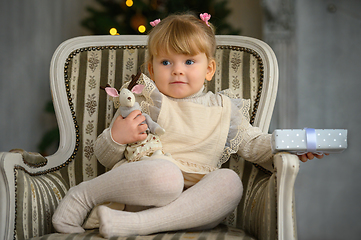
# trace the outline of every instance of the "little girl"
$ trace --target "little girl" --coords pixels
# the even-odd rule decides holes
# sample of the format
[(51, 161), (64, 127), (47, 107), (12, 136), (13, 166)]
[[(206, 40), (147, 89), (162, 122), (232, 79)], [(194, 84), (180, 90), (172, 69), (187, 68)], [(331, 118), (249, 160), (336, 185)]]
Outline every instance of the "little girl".
[[(98, 210), (100, 232), (104, 237), (119, 236), (144, 235), (159, 232), (186, 229), (198, 230), (212, 228), (219, 224), (224, 218), (236, 208), (242, 196), (242, 184), (237, 174), (229, 169), (220, 169), (221, 165), (227, 161), (231, 153), (237, 153), (249, 161), (260, 163), (268, 161), (272, 158), (270, 135), (264, 133), (259, 129), (250, 125), (235, 104), (237, 100), (218, 93), (203, 93), (204, 80), (210, 81), (215, 73), (216, 65), (214, 58), (216, 47), (215, 35), (208, 14), (201, 14), (201, 20), (192, 15), (172, 15), (163, 20), (152, 22), (155, 26), (149, 35), (148, 44), (149, 57), (148, 68), (152, 80), (143, 75), (142, 80), (145, 87), (142, 93), (144, 100), (141, 105), (156, 122), (167, 131), (160, 137), (165, 155), (154, 155), (136, 162), (128, 162), (124, 159), (124, 151), (127, 144), (144, 140), (147, 136), (145, 132), (147, 125), (141, 123), (145, 120), (140, 111), (134, 111), (125, 119), (117, 112), (110, 127), (106, 129), (97, 139), (94, 150), (98, 159), (105, 167), (113, 169), (102, 175), (71, 188), (58, 207), (53, 217), (53, 224), (57, 231), (66, 233), (83, 232), (82, 224), (87, 215), (96, 205), (108, 202), (125, 203), (124, 211), (116, 210), (101, 205)], [(301, 161), (314, 158), (312, 154), (300, 156)], [(131, 206), (143, 206), (141, 211), (130, 211)]]

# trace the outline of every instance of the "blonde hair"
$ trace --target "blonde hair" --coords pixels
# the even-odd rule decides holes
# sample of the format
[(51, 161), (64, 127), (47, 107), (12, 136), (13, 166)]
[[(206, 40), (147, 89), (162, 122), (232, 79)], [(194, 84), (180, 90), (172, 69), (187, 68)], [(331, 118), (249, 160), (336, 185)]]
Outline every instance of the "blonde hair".
[(158, 55), (160, 51), (165, 51), (166, 54), (172, 51), (180, 54), (193, 55), (200, 53), (205, 53), (208, 59), (213, 59), (216, 49), (216, 44), (214, 27), (209, 23), (209, 27), (205, 22), (191, 14), (174, 14), (162, 19), (160, 23), (153, 28), (149, 34), (148, 43), (148, 53), (149, 51), (148, 63), (152, 62), (154, 56)]

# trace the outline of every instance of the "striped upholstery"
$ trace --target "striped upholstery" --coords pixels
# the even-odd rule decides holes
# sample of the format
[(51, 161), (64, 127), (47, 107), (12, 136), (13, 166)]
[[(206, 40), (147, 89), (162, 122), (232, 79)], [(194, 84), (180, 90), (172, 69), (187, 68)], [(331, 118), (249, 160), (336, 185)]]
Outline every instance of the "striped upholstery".
[[(249, 236), (242, 230), (234, 228), (224, 226), (220, 226), (210, 231), (188, 232), (181, 231), (177, 232), (162, 233), (146, 236), (122, 237), (111, 237), (110, 240), (154, 240), (158, 239), (167, 240), (187, 240), (191, 239), (196, 240), (215, 239), (220, 240), (234, 239), (239, 240), (254, 240), (256, 239)], [(99, 234), (98, 230), (92, 230), (82, 234), (51, 234), (44, 236), (31, 239), (33, 240), (82, 240), (86, 239), (97, 240), (105, 240)]]
[[(34, 237), (33, 239), (98, 239), (97, 233), (91, 232), (74, 236), (58, 234), (54, 234), (41, 238), (36, 237), (55, 232), (50, 223), (50, 218), (59, 201), (64, 195), (67, 189), (83, 181), (91, 179), (105, 172), (105, 168), (97, 162), (93, 152), (93, 145), (98, 135), (109, 125), (116, 110), (111, 100), (100, 87), (109, 84), (119, 89), (123, 83), (130, 80), (132, 74), (136, 74), (138, 68), (147, 74), (146, 67), (144, 63), (147, 56), (146, 46), (94, 46), (73, 51), (64, 64), (64, 82), (68, 96), (69, 106), (72, 113), (77, 134), (77, 142), (74, 148), (74, 153), (58, 170), (31, 176), (20, 168), (15, 171), (17, 188), (17, 200), (16, 209), (17, 213), (15, 234), (17, 239), (25, 239)], [(259, 239), (275, 239), (277, 235), (276, 222), (275, 179), (272, 174), (234, 155), (224, 166), (235, 170), (240, 176), (244, 184), (244, 196), (238, 208), (223, 222), (232, 228), (219, 228), (210, 232), (196, 233), (172, 233), (175, 239), (189, 238), (206, 239), (208, 235), (218, 239), (236, 238), (235, 236), (245, 236), (241, 229)], [(230, 88), (239, 98), (251, 99), (250, 120), (253, 124), (262, 88), (263, 68), (262, 60), (256, 52), (245, 48), (226, 46), (219, 46), (216, 52), (217, 70), (213, 81), (205, 83), (206, 90), (218, 91)], [(171, 233), (146, 237), (150, 239), (168, 239)], [(246, 236), (242, 239), (252, 239)]]

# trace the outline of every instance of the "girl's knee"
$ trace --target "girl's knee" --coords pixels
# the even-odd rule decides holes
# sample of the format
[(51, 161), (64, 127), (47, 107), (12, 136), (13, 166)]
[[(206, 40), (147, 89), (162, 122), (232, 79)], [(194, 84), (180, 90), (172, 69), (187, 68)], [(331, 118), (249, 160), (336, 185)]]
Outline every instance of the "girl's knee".
[(237, 173), (230, 169), (224, 168), (218, 170), (217, 171), (219, 175), (222, 186), (221, 188), (222, 190), (222, 194), (226, 194), (229, 199), (233, 199), (238, 202), (239, 202), (242, 196), (243, 192), (243, 185), (239, 176)]
[(153, 171), (153, 175), (149, 180), (148, 184), (158, 189), (157, 193), (160, 197), (157, 206), (163, 206), (173, 201), (180, 196), (183, 191), (184, 185), (184, 180), (183, 175), (180, 169), (174, 164), (166, 160), (159, 160), (155, 159), (150, 161), (154, 161), (156, 167)]
[(159, 178), (160, 178), (165, 181), (163, 182), (170, 183), (178, 183), (178, 185), (182, 185), (183, 188), (184, 184), (184, 183), (182, 171), (173, 163), (167, 160), (159, 159), (155, 159), (150, 161), (156, 164), (150, 164), (155, 167), (152, 170), (154, 175), (154, 179)]

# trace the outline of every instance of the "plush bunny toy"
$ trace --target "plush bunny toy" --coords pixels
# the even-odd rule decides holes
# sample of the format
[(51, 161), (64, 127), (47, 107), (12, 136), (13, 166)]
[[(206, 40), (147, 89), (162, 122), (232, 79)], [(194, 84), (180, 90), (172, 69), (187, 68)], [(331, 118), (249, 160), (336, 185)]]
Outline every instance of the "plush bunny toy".
[[(152, 120), (148, 114), (142, 113), (146, 118), (145, 122), (148, 126), (147, 135), (148, 133), (147, 139), (143, 141), (130, 144), (127, 145), (125, 152), (125, 156), (128, 161), (138, 161), (140, 158), (154, 154), (162, 154), (162, 146), (159, 137), (165, 133), (165, 131), (159, 124)], [(143, 85), (137, 85), (136, 82), (141, 74), (137, 74), (137, 76), (132, 75), (132, 80), (128, 86), (128, 88), (124, 88), (119, 91), (116, 89), (109, 86), (102, 88), (106, 91), (108, 95), (119, 99), (119, 110), (122, 117), (126, 118), (132, 111), (137, 110), (141, 110), (139, 103), (135, 101), (135, 97), (134, 93), (139, 94), (141, 93), (144, 87)]]
[[(133, 87), (131, 91), (129, 89), (123, 88), (118, 94), (118, 90), (114, 88), (108, 87), (104, 88), (108, 95), (119, 98), (119, 110), (123, 118), (126, 118), (132, 111), (137, 110), (141, 110), (140, 106), (138, 102), (135, 102), (135, 97), (133, 93), (137, 93), (137, 94), (141, 93), (141, 92), (144, 87), (143, 85), (137, 85)], [(148, 114), (143, 113), (146, 119), (145, 121), (151, 133), (159, 135), (159, 136), (164, 134), (165, 130), (161, 127), (155, 122), (154, 122)]]

